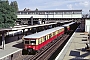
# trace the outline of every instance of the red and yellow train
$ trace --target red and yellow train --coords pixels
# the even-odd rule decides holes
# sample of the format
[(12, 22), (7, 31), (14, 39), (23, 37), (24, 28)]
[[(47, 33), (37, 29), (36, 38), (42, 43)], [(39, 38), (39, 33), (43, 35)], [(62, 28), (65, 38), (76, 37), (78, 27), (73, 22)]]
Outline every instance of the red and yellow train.
[(71, 22), (71, 23), (63, 25), (64, 26), (57, 27), (50, 29), (46, 30), (36, 33), (23, 37), (24, 46), (24, 50), (26, 50), (26, 51), (31, 53), (35, 52), (39, 50), (43, 47), (45, 46), (52, 41), (63, 34), (67, 31), (70, 30), (70, 26), (74, 24), (75, 24), (75, 22)]

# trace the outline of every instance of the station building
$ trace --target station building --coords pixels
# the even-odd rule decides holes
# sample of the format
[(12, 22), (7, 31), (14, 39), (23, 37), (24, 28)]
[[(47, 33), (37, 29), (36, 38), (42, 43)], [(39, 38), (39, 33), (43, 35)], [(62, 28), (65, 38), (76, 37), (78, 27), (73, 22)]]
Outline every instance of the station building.
[(17, 18), (18, 18), (17, 22), (21, 23), (25, 22), (23, 23), (27, 22), (25, 23), (30, 23), (31, 21), (31, 17), (33, 17), (33, 20), (36, 21), (40, 21), (44, 22), (48, 20), (55, 20), (53, 21), (60, 20), (77, 20), (82, 18), (82, 10), (32, 10), (34, 11), (30, 10), (24, 10), (22, 11), (18, 11), (17, 14)]

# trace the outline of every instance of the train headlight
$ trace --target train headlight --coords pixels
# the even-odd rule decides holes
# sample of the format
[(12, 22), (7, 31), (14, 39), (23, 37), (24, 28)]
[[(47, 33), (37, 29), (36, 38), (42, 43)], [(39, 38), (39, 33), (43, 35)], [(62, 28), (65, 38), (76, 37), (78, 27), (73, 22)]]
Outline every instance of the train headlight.
[(32, 46), (27, 46), (30, 48)]
[(27, 49), (27, 46), (25, 46), (25, 49)]

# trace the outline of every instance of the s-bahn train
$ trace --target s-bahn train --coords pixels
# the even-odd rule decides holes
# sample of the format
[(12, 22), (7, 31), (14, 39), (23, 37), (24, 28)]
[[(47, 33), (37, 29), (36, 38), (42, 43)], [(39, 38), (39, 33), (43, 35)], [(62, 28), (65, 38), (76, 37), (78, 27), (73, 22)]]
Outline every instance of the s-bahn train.
[(17, 26), (13, 26), (15, 27), (11, 29), (15, 31), (6, 32), (8, 33), (6, 35), (10, 36), (14, 36), (20, 34), (22, 34), (23, 33), (23, 29), (25, 29), (24, 33), (25, 31), (26, 33), (30, 27), (30, 30), (32, 33), (39, 32), (44, 30), (45, 29), (43, 28), (48, 29), (52, 28), (52, 25), (54, 27), (58, 24), (56, 23), (48, 23), (50, 24), (45, 24), (37, 25), (29, 26), (25, 25)]
[(26, 51), (30, 53), (35, 53), (43, 47), (45, 46), (55, 39), (63, 34), (64, 34), (70, 30), (72, 25), (74, 26), (76, 22), (73, 22), (66, 24), (62, 26), (52, 28), (52, 29), (45, 30), (40, 32), (36, 33), (23, 37), (24, 49)]

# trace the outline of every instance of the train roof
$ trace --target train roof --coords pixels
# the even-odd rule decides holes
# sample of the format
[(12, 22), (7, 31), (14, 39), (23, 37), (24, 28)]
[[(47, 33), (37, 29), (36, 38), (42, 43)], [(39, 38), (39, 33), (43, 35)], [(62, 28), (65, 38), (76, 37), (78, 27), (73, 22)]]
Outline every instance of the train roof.
[(48, 23), (50, 24), (46, 24), (36, 25), (31, 26), (19, 27), (20, 28), (16, 27), (12, 28), (12, 30), (20, 30), (30, 28), (36, 27), (49, 25), (56, 24), (58, 23)]
[(64, 28), (65, 27), (57, 27), (55, 28), (54, 28), (46, 30), (33, 34), (23, 37), (26, 38), (39, 38), (47, 35), (51, 33), (56, 31), (57, 30)]
[(72, 22), (64, 25), (61, 26), (68, 26), (75, 23), (76, 22)]
[(61, 23), (69, 22), (70, 21), (62, 21), (58, 22)]
[(58, 24), (56, 23), (48, 23), (50, 24), (46, 24), (36, 25), (26, 27), (26, 28), (30, 28), (34, 27), (43, 26), (55, 24)]

